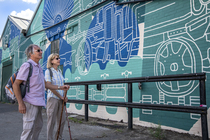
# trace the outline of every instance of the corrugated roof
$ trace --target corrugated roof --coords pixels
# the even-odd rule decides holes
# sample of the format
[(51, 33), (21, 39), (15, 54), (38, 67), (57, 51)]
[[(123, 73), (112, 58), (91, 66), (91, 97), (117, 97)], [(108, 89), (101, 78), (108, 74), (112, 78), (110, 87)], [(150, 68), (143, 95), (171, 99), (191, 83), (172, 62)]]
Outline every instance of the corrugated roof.
[[(13, 22), (13, 25), (14, 23), (21, 32), (23, 29), (26, 30), (30, 22), (30, 20), (29, 19), (25, 19), (23, 18), (17, 17), (10, 15), (9, 15), (6, 22), (7, 25), (8, 21), (9, 20)], [(2, 34), (0, 37), (0, 41), (1, 40), (5, 30), (6, 26), (6, 24), (4, 28)]]
[(20, 30), (25, 29), (26, 30), (30, 22), (30, 20), (29, 19), (25, 19), (13, 16), (10, 15), (9, 17), (12, 22), (13, 20), (13, 22)]

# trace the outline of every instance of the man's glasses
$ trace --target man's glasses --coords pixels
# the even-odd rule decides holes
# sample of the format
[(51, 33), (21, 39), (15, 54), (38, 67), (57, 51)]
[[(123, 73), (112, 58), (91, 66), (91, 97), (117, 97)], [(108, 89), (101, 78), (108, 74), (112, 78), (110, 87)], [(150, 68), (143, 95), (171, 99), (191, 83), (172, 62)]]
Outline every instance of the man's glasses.
[(34, 51), (41, 52), (42, 52), (42, 49), (39, 49), (37, 50)]
[(61, 57), (58, 57), (54, 59), (58, 60), (61, 59), (59, 58)]

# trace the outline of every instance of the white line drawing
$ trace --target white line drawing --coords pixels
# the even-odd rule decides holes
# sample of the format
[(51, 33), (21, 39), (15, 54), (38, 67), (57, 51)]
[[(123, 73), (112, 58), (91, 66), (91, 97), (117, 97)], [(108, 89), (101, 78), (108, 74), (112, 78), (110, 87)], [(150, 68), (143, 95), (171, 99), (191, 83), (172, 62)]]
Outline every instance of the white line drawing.
[[(65, 53), (60, 55), (62, 60), (63, 58), (64, 60), (65, 61), (63, 65), (64, 67), (68, 65), (72, 65), (72, 60), (71, 62), (72, 56), (76, 51), (74, 50), (70, 51), (69, 51)], [(67, 59), (68, 58), (70, 59)]]
[[(192, 36), (191, 34), (200, 28), (208, 24), (207, 20), (208, 14), (202, 15), (205, 10), (203, 9), (207, 9), (207, 3), (202, 3), (199, 9), (196, 10), (193, 3), (195, 1), (191, 0), (188, 6), (193, 10), (189, 10), (189, 12), (175, 18), (157, 23), (144, 28), (144, 42), (147, 44), (143, 46), (144, 52), (148, 49), (157, 48), (155, 52), (151, 53), (143, 53), (143, 59), (155, 59), (154, 68), (154, 75), (166, 75), (172, 72), (193, 73), (199, 71), (198, 68), (201, 63), (202, 67), (199, 69), (205, 69), (205, 71), (210, 72), (208, 70), (210, 67), (209, 48), (207, 52), (207, 57), (203, 57), (203, 56), (196, 42), (198, 40), (204, 37), (208, 36), (207, 27), (203, 34), (201, 35)], [(103, 42), (100, 40), (105, 38), (107, 34), (101, 38), (98, 36), (94, 36), (93, 42), (86, 40), (86, 33), (88, 38), (93, 37), (93, 34), (100, 32), (103, 28), (104, 22), (98, 22), (97, 26), (88, 30), (81, 31), (81, 28), (80, 28), (82, 20), (89, 16), (93, 13), (99, 13), (95, 17), (99, 17), (100, 10), (96, 10), (91, 13), (86, 13), (82, 15), (76, 20), (69, 22), (67, 26), (78, 25), (78, 31), (71, 36), (66, 38), (69, 44), (75, 44), (76, 42), (80, 42), (75, 54), (76, 57), (75, 62), (76, 67), (81, 67), (80, 74), (84, 75), (88, 74), (88, 70), (92, 62), (96, 62), (99, 60), (105, 63), (107, 59), (114, 64), (118, 60), (112, 60), (110, 54), (105, 57), (98, 58), (97, 53), (98, 49), (105, 49), (104, 53), (107, 53), (107, 50), (101, 46)], [(198, 83), (195, 81), (190, 81), (188, 82), (157, 82), (156, 85), (159, 92), (159, 101), (153, 100), (152, 99), (151, 103), (164, 104), (182, 104), (187, 105), (185, 100), (189, 100), (185, 97), (189, 95), (198, 87)], [(178, 3), (175, 1), (166, 5), (153, 10), (146, 13), (138, 13), (138, 17), (145, 17), (154, 14), (154, 11), (160, 11), (171, 7), (176, 5)], [(139, 3), (133, 5), (132, 9), (136, 14), (138, 10), (144, 6), (150, 4), (153, 2), (148, 2), (141, 6)], [(105, 100), (108, 98), (112, 100), (112, 97), (109, 97), (108, 93), (105, 89), (111, 89), (115, 86), (109, 86), (103, 87), (104, 93), (100, 92), (99, 94), (105, 94), (105, 98), (101, 98)], [(174, 98), (178, 101), (176, 103), (166, 100), (166, 96)], [(149, 40), (154, 40), (152, 38), (160, 38), (159, 42), (151, 42), (155, 44), (152, 44), (147, 43)], [(94, 51), (93, 52), (88, 48), (84, 49), (84, 43), (88, 46), (94, 46)], [(171, 57), (175, 57), (180, 61), (169, 62)], [(174, 26), (177, 28), (167, 28), (169, 26), (178, 24), (180, 26)], [(86, 55), (86, 58), (83, 58), (86, 51), (93, 54)], [(145, 114), (152, 114), (152, 112), (146, 110)], [(116, 12), (116, 17), (120, 15), (120, 11)], [(81, 5), (78, 5), (78, 9), (83, 9)], [(93, 94), (91, 94), (90, 98), (95, 99)], [(91, 63), (91, 56), (95, 58)], [(187, 21), (192, 18), (192, 23)], [(107, 10), (111, 7), (106, 7), (105, 10)], [(153, 33), (153, 31), (158, 31), (158, 33)], [(127, 78), (126, 72), (123, 74)], [(94, 93), (94, 89), (92, 89), (91, 93)], [(119, 51), (116, 51), (116, 54), (119, 54)], [(128, 59), (127, 55), (124, 60)], [(83, 69), (88, 64), (87, 68)], [(122, 48), (127, 46), (125, 44)], [(81, 58), (84, 61), (80, 61)], [(141, 99), (140, 102), (144, 102)], [(163, 30), (166, 28), (168, 30)], [(191, 117), (194, 119), (196, 117)], [(99, 21), (99, 19), (95, 21)]]
[(170, 4), (162, 7), (158, 9), (151, 11), (140, 16), (144, 16), (157, 11), (170, 6), (176, 3), (174, 2)]
[(132, 75), (132, 72), (127, 70), (126, 71), (121, 73), (121, 75), (125, 75), (125, 78), (128, 78), (128, 75)]
[(109, 74), (103, 73), (105, 74), (101, 74), (101, 77), (103, 77), (103, 79), (106, 79), (106, 77), (109, 77)]
[[(142, 103), (145, 103), (152, 104), (152, 95), (142, 95)], [(142, 113), (144, 114), (148, 114), (151, 115), (152, 114), (152, 110), (146, 109), (142, 109)]]
[[(199, 106), (200, 104), (200, 97), (198, 96), (190, 96), (190, 105), (193, 106)], [(199, 120), (200, 116), (200, 114), (198, 114), (190, 113), (191, 119)]]
[[(88, 96), (88, 100), (106, 101), (110, 101), (117, 100), (122, 102), (126, 102), (127, 89), (127, 84), (106, 84), (102, 86), (101, 90), (98, 90), (92, 87), (89, 88)], [(69, 88), (71, 94), (68, 94), (67, 97), (73, 99), (84, 99), (84, 89), (79, 86), (71, 86), (70, 89)], [(114, 114), (117, 112), (117, 107), (108, 107), (110, 106), (106, 107), (107, 112)], [(98, 106), (94, 105), (89, 105), (89, 107), (90, 111), (95, 112), (97, 111)], [(126, 71), (121, 73), (121, 75), (125, 75), (128, 79), (128, 75), (133, 73), (130, 71), (126, 70)], [(110, 76), (108, 75), (110, 74), (105, 73), (100, 76), (104, 79), (105, 79)], [(79, 111), (81, 108), (81, 104), (75, 104), (76, 107)], [(78, 81), (79, 79), (80, 81), (80, 77), (79, 77), (74, 78)]]
[[(209, 23), (210, 13), (208, 8), (210, 1), (205, 1), (201, 0), (195, 4), (195, 0), (190, 0), (188, 5), (185, 6), (188, 7), (189, 5), (189, 11), (180, 16), (151, 25), (144, 28), (144, 43), (143, 62), (147, 62), (153, 59), (154, 61), (154, 75), (157, 76), (175, 74), (190, 73), (203, 72), (210, 73), (210, 69), (209, 48), (204, 51), (199, 47), (198, 42), (199, 40), (204, 39), (209, 43)], [(198, 106), (200, 104), (200, 100), (192, 94), (199, 85), (198, 81), (192, 80), (190, 81), (178, 81), (156, 82), (156, 86), (159, 91), (159, 101), (154, 100), (152, 103), (164, 104), (185, 105), (194, 105)], [(157, 9), (152, 9), (152, 11), (147, 11), (147, 13), (138, 16), (150, 18), (148, 17), (155, 15), (154, 11), (160, 11), (170, 7), (176, 6), (179, 1), (175, 1), (162, 7), (157, 7)], [(198, 120), (199, 116), (191, 113), (189, 118)], [(166, 97), (174, 98), (173, 102), (169, 100), (166, 101)], [(177, 99), (177, 103), (175, 103), (174, 99)], [(158, 40), (152, 42), (150, 40)], [(190, 100), (190, 103), (185, 102)], [(141, 96), (144, 98), (144, 95)], [(156, 39), (159, 38), (159, 40)]]

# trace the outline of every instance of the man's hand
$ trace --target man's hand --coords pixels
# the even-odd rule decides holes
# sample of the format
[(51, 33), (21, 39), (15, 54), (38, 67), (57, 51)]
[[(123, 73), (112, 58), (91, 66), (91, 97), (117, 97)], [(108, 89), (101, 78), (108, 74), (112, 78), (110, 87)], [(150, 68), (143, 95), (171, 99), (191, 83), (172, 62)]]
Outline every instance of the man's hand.
[(65, 97), (61, 97), (61, 101), (62, 100), (65, 102), (69, 101), (68, 100), (68, 98), (67, 97), (63, 98)]
[(23, 101), (23, 103), (19, 104), (19, 112), (23, 114), (27, 113), (26, 112), (26, 107), (24, 103)]
[(62, 90), (67, 90), (65, 91), (69, 90), (70, 86), (68, 85), (62, 85), (64, 86), (60, 86), (61, 91)]

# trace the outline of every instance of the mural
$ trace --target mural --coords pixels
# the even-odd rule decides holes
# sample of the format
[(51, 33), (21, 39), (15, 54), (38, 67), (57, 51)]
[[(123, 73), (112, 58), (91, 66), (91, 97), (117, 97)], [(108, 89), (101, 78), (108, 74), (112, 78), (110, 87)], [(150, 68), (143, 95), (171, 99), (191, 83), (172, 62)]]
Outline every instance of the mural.
[[(67, 43), (59, 34), (63, 28), (66, 28), (66, 22), (63, 22), (57, 26), (55, 26), (52, 28), (45, 30), (48, 39), (51, 41), (55, 40), (57, 34), (59, 37), (59, 53), (61, 57), (61, 63), (63, 66), (63, 70), (64, 74), (68, 67), (73, 74), (77, 68), (79, 71), (80, 75), (87, 75), (90, 70), (91, 64), (95, 63), (99, 64), (101, 70), (105, 69), (107, 63), (117, 61), (120, 66), (123, 67), (126, 65), (130, 58), (138, 54), (139, 44), (139, 30), (137, 25), (137, 21), (134, 14), (128, 6), (118, 6), (113, 3), (110, 3), (102, 8), (98, 11), (93, 12), (80, 18), (77, 22), (82, 22), (82, 19), (86, 17), (92, 18), (93, 14), (95, 15), (89, 26), (89, 29), (83, 31), (84, 35), (80, 37), (83, 39), (79, 42), (79, 46), (74, 49), (68, 44), (68, 40), (76, 40), (71, 38), (72, 39), (67, 38)], [(57, 17), (58, 14), (51, 11), (48, 9), (54, 9), (52, 4), (46, 0), (44, 7), (47, 8), (43, 10), (42, 24), (44, 28), (51, 26), (50, 23), (55, 24), (55, 20), (58, 18), (50, 19), (45, 17)], [(71, 90), (73, 90), (70, 98), (75, 98), (74, 94), (76, 94), (76, 99), (84, 99), (84, 89), (81, 91), (79, 87), (72, 87)], [(108, 92), (101, 91), (104, 93), (100, 95), (97, 94), (97, 99), (100, 100), (104, 99), (108, 101), (110, 100), (116, 99), (115, 96), (110, 98), (111, 93), (105, 94)], [(51, 54), (51, 48), (50, 46), (45, 50), (44, 61), (44, 65), (46, 64), (47, 57)], [(122, 97), (124, 98), (123, 101), (125, 101), (126, 90), (125, 85), (121, 88), (124, 92)], [(94, 106), (90, 106), (89, 108), (95, 112), (98, 108)], [(80, 110), (82, 108), (82, 104), (76, 104), (76, 108)], [(79, 30), (76, 35), (73, 36), (78, 39), (80, 35)], [(67, 9), (66, 12), (70, 14), (72, 9)], [(72, 3), (68, 3), (70, 4), (65, 6), (70, 8)], [(112, 89), (110, 87), (105, 89), (105, 91)], [(52, 7), (48, 8), (48, 3)], [(124, 24), (120, 25), (121, 20)], [(113, 91), (118, 89), (112, 88)], [(59, 15), (59, 19), (63, 17)], [(117, 111), (110, 111), (115, 113)], [(92, 90), (91, 93), (96, 91)], [(93, 97), (89, 99), (95, 99)], [(102, 96), (107, 96), (106, 98)], [(44, 70), (46, 69), (44, 66)], [(113, 109), (116, 110), (116, 108)]]
[[(200, 49), (204, 41), (208, 44), (208, 30), (209, 26), (208, 19), (208, 7), (209, 1), (190, 0), (188, 1), (176, 1), (170, 0), (155, 4), (151, 1), (126, 5), (116, 5), (112, 2), (105, 5), (98, 9), (93, 10), (84, 14), (78, 15), (75, 19), (71, 19), (67, 22), (63, 22), (49, 29), (45, 30), (48, 40), (52, 41), (56, 39), (56, 35), (60, 33), (59, 37), (59, 51), (64, 74), (69, 81), (97, 80), (109, 78), (114, 78), (113, 74), (119, 75), (115, 78), (121, 78), (131, 76), (156, 76), (187, 73), (208, 72), (210, 62), (209, 55), (209, 48), (205, 49)], [(192, 105), (199, 106), (198, 81), (173, 81), (150, 83), (143, 83), (142, 90), (134, 89), (134, 102), (157, 104)], [(95, 86), (89, 86), (89, 100), (114, 101), (126, 102), (127, 98), (127, 84), (102, 85), (102, 90), (98, 91)], [(162, 119), (159, 117), (153, 118), (159, 114), (164, 114), (160, 111), (156, 111), (141, 109), (135, 109), (134, 116), (138, 118), (142, 121), (150, 122), (178, 128), (185, 130), (189, 130), (192, 126), (200, 117), (198, 114), (186, 114), (178, 113), (177, 118), (184, 116), (190, 123), (184, 126), (178, 123), (168, 125), (169, 119)], [(45, 1), (42, 19), (43, 29), (56, 24), (64, 17), (53, 11), (50, 17), (55, 17), (49, 20), (46, 16), (52, 8), (47, 6), (49, 3)], [(74, 4), (68, 1), (68, 15), (66, 18), (78, 13), (84, 10), (89, 6), (83, 1), (75, 1)], [(72, 86), (68, 93), (68, 98), (73, 99), (84, 99), (84, 87), (80, 86)], [(168, 16), (168, 10), (175, 9), (179, 9), (180, 4), (187, 7), (181, 12)], [(105, 107), (108, 114), (117, 114), (118, 107)], [(98, 105), (89, 105), (90, 111), (97, 112)], [(45, 51), (44, 62), (51, 51), (49, 45)], [(82, 109), (83, 104), (74, 104), (77, 111)], [(118, 71), (114, 72), (106, 66), (110, 66)], [(169, 112), (165, 117), (171, 116), (174, 113)], [(94, 79), (89, 76), (95, 74)], [(128, 67), (129, 63), (133, 65)], [(139, 66), (134, 69), (135, 65)], [(72, 75), (70, 79), (68, 75)], [(102, 1), (95, 2), (95, 4)]]
[[(3, 44), (2, 44), (4, 51), (7, 47), (9, 48), (10, 46), (10, 49), (12, 44), (13, 46), (13, 43), (11, 41), (15, 38), (17, 37), (19, 41), (20, 37), (20, 30), (16, 27), (12, 21), (8, 20), (7, 26), (5, 31), (4, 32), (4, 36), (3, 34), (2, 40)], [(17, 45), (16, 43), (15, 45)]]
[(120, 66), (125, 66), (129, 60), (132, 56), (136, 56), (138, 54), (139, 42), (139, 32), (136, 19), (134, 14), (128, 6), (117, 6), (113, 3), (112, 3), (105, 6), (98, 11), (94, 17), (87, 32), (84, 49), (81, 44), (78, 48), (76, 64), (83, 75), (82, 71), (89, 71), (90, 67), (92, 63), (98, 63), (101, 70), (105, 69), (106, 65), (109, 61), (117, 61)]
[[(206, 72), (207, 74), (206, 86), (209, 84), (210, 62), (210, 51), (209, 26), (210, 0), (168, 0), (150, 1), (121, 5), (117, 5), (113, 2), (105, 2), (102, 0), (65, 0), (61, 3), (55, 0), (44, 0), (40, 6), (32, 23), (30, 29), (32, 30), (45, 29), (44, 31), (36, 34), (20, 42), (23, 46), (27, 46), (31, 41), (36, 44), (42, 44), (41, 46), (44, 51), (42, 64), (43, 70), (46, 70), (47, 57), (51, 54), (52, 51), (57, 49), (61, 58), (61, 63), (66, 82), (84, 81), (108, 79), (124, 78), (148, 76), (159, 76), (176, 74)], [(138, 83), (133, 83), (133, 102), (142, 103), (193, 106), (200, 106), (199, 89), (199, 82), (194, 80), (189, 81), (170, 81), (164, 82), (142, 83), (142, 88), (138, 89)], [(133, 117), (136, 123), (141, 125), (142, 121), (145, 125), (154, 124), (160, 124), (170, 129), (175, 129), (182, 132), (190, 131), (195, 123), (200, 119), (200, 115), (191, 113), (186, 113), (168, 112), (144, 109), (133, 109)], [(127, 102), (127, 84), (108, 84), (102, 86), (102, 90), (97, 90), (95, 85), (89, 86), (89, 100)], [(116, 120), (121, 119), (126, 116), (127, 110), (123, 111), (124, 117), (118, 107), (104, 107), (102, 111), (98, 105), (89, 105), (90, 114), (93, 116), (99, 116), (106, 119), (111, 118)], [(84, 99), (84, 86), (71, 86), (67, 96), (70, 99)], [(9, 23), (4, 36), (4, 40), (10, 41), (10, 46), (16, 46), (13, 40), (18, 38), (18, 34), (10, 32), (11, 23)], [(68, 104), (69, 110), (82, 115), (84, 106), (83, 104)], [(9, 53), (7, 48), (2, 50), (4, 57)], [(98, 7), (90, 8), (98, 3)], [(206, 91), (208, 93), (210, 89), (207, 86)], [(195, 134), (200, 134), (198, 130)], [(207, 100), (210, 98), (207, 94)], [(207, 105), (209, 106), (208, 100)]]
[[(59, 39), (59, 53), (61, 57), (61, 60), (66, 59), (67, 56), (64, 55), (66, 50), (70, 49), (71, 51), (71, 46), (64, 42), (67, 42), (61, 37), (63, 37), (67, 22), (68, 22), (66, 19), (70, 16), (74, 5), (73, 0), (66, 0), (61, 4), (59, 1), (55, 0), (45, 0), (44, 4), (44, 8), (42, 16), (42, 24), (43, 28), (47, 28), (52, 26), (54, 27), (45, 30), (46, 35), (49, 41), (53, 41), (57, 39)], [(46, 48), (43, 63), (44, 63), (43, 70), (46, 70), (47, 57), (51, 54), (51, 43), (47, 50)], [(61, 66), (63, 63), (63, 61), (61, 61)], [(62, 21), (64, 22), (60, 23), (61, 21)], [(59, 23), (61, 24), (57, 25)], [(71, 54), (72, 53), (68, 54), (71, 55)], [(65, 20), (67, 21), (64, 21), (63, 20)], [(64, 68), (66, 68), (65, 66)], [(53, 26), (54, 25), (56, 26)], [(70, 68), (71, 70), (71, 67)]]
[[(128, 60), (133, 56), (140, 56), (142, 52), (143, 65), (138, 67), (140, 71), (142, 67), (142, 76), (156, 76), (176, 74), (203, 72), (209, 73), (210, 60), (209, 57), (209, 48), (207, 47), (209, 43), (209, 24), (208, 20), (209, 16), (209, 10), (208, 8), (210, 1), (188, 0), (190, 1), (175, 1), (171, 0), (160, 3), (151, 2), (139, 3), (131, 5), (115, 6), (111, 3), (96, 11), (91, 12), (96, 13), (92, 19), (88, 31), (81, 31), (82, 27), (78, 27), (80, 37), (73, 35), (67, 38), (67, 42), (74, 45), (81, 36), (83, 43), (79, 43), (78, 50), (75, 50), (76, 56), (75, 62), (78, 69), (79, 75), (84, 76), (91, 73), (91, 65), (97, 63), (102, 71), (101, 77), (109, 77), (114, 72), (107, 71), (106, 66), (107, 63), (111, 63), (118, 62), (120, 67), (125, 67), (127, 63), (132, 63), (132, 59)], [(200, 102), (199, 96), (198, 81), (190, 80), (192, 81), (184, 81), (148, 83), (143, 83), (143, 88), (140, 98), (135, 102), (155, 104), (165, 104), (199, 106)], [(172, 119), (181, 123), (171, 124), (169, 117), (174, 115), (174, 112), (167, 112), (167, 114), (160, 111), (155, 111), (142, 109), (137, 116), (142, 121), (151, 122), (182, 129), (185, 130), (189, 130), (200, 117), (200, 115), (191, 113), (191, 114), (176, 113), (177, 118)], [(89, 99), (92, 100), (126, 101), (126, 85), (107, 85), (102, 88), (102, 91), (98, 91), (94, 88), (89, 88)], [(116, 20), (120, 13), (115, 11), (113, 7), (121, 11), (129, 9), (133, 10), (136, 17), (132, 18), (133, 14), (130, 14), (131, 27), (138, 30), (129, 33), (130, 37), (128, 42), (121, 40), (119, 41), (117, 37), (118, 33), (114, 30), (118, 28), (114, 24), (119, 25), (116, 21), (120, 21), (120, 26), (119, 29), (124, 29), (125, 23), (130, 24), (127, 22), (122, 21), (124, 20)], [(119, 57), (121, 51), (116, 47), (108, 48), (113, 44), (118, 45), (123, 42), (127, 45), (125, 56), (124, 59)], [(84, 99), (84, 89), (79, 89), (77, 86), (77, 92), (75, 92), (74, 98), (79, 99)], [(186, 7), (182, 12), (178, 12), (172, 16), (167, 12), (172, 10), (181, 8), (180, 5)], [(137, 27), (144, 27), (143, 32), (143, 49), (140, 48), (141, 42), (140, 29)], [(106, 111), (110, 114), (116, 114), (116, 108), (108, 108), (107, 106)], [(189, 122), (188, 125), (183, 126), (181, 122), (177, 120), (180, 118), (184, 118)], [(78, 21), (73, 22), (78, 26), (82, 23), (79, 22), (86, 16), (80, 16)], [(88, 106), (92, 112), (97, 112), (97, 106)], [(108, 19), (105, 16), (108, 9), (110, 13), (115, 12)], [(113, 89), (118, 90), (121, 95), (116, 95), (116, 92), (112, 92), (107, 89)], [(129, 43), (132, 41), (138, 45), (129, 48)], [(132, 73), (137, 76), (134, 69), (129, 68), (128, 72)], [(124, 34), (118, 30), (122, 40)], [(116, 28), (106, 28), (106, 24)], [(134, 55), (127, 55), (131, 53), (134, 49)], [(77, 77), (76, 80), (82, 79), (81, 77)], [(87, 34), (85, 40), (84, 37), (85, 33)], [(76, 89), (73, 86), (71, 90)], [(113, 95), (113, 98), (112, 98), (108, 95)], [(69, 94), (69, 98), (73, 97)], [(136, 59), (140, 61), (142, 59)], [(155, 118), (154, 116), (160, 116)], [(139, 50), (143, 51), (140, 53)], [(127, 17), (122, 18), (126, 19)]]
[[(112, 63), (118, 62), (120, 67), (125, 67), (130, 58), (138, 55), (139, 45), (139, 30), (137, 25), (137, 21), (134, 14), (131, 9), (127, 6), (118, 6), (111, 2), (99, 10), (93, 12), (85, 15), (81, 17), (75, 22), (77, 26), (81, 26), (82, 19), (89, 17), (94, 14), (94, 17), (91, 22), (88, 30), (83, 31), (83, 34), (80, 33), (81, 27), (77, 27), (80, 29), (75, 36), (71, 36), (67, 38), (67, 41), (72, 42), (76, 45), (77, 39), (79, 43), (77, 50), (72, 50), (75, 53), (75, 66), (78, 70), (80, 75), (84, 76), (88, 74), (93, 63), (97, 63), (102, 71), (106, 68), (107, 63)], [(89, 94), (90, 92), (89, 100), (100, 100), (111, 101), (116, 100), (126, 102), (126, 85), (118, 84), (120, 85), (108, 85), (108, 87), (104, 86), (102, 91), (97, 91), (94, 89), (90, 89)], [(77, 93), (76, 96), (70, 94), (69, 98), (84, 99), (84, 90), (79, 90), (78, 87), (72, 87), (70, 93)], [(113, 112), (110, 114), (115, 114), (117, 110), (115, 107), (106, 107), (108, 112)], [(91, 111), (96, 112), (97, 110), (97, 106), (91, 105), (89, 107)], [(116, 91), (122, 91), (122, 94), (118, 95), (114, 95), (111, 93), (116, 93)], [(77, 104), (76, 106), (77, 110), (82, 108), (82, 104)], [(102, 74), (100, 76), (105, 78), (110, 74)], [(123, 24), (119, 23), (123, 21)], [(74, 63), (69, 61), (73, 65)], [(75, 79), (80, 80), (77, 78), (77, 77)]]
[[(159, 15), (159, 19), (155, 19), (153, 23), (145, 24), (144, 35), (143, 64), (143, 69), (148, 69), (148, 63), (155, 65), (151, 71), (142, 71), (143, 76), (152, 75), (158, 76), (175, 74), (188, 73), (205, 72), (209, 73), (208, 69), (210, 65), (208, 56), (209, 52), (208, 44), (209, 44), (208, 34), (209, 22), (208, 23), (209, 13), (208, 6), (210, 1), (201, 1), (191, 0), (186, 2), (176, 1), (168, 1), (163, 4), (165, 5), (153, 5), (153, 9), (146, 11), (144, 15), (140, 15), (146, 18), (153, 18), (157, 15), (165, 12), (170, 9), (179, 9), (180, 4), (187, 8), (181, 12), (174, 13), (174, 17), (167, 19), (166, 13), (163, 17)], [(195, 106), (199, 106), (200, 102), (199, 95), (198, 81), (178, 81), (156, 82), (154, 85), (147, 83), (143, 86), (151, 88), (142, 91), (142, 102), (146, 102), (152, 104), (165, 104)], [(141, 120), (164, 124), (165, 126), (170, 120), (165, 119), (174, 113), (168, 113), (163, 116), (161, 115), (162, 119), (158, 117), (155, 119), (151, 117), (164, 112), (158, 111), (146, 110), (142, 110), (140, 114)], [(183, 127), (182, 123), (174, 118), (177, 123), (171, 124), (170, 126), (187, 130), (189, 130), (192, 126), (201, 116), (197, 114), (186, 114), (180, 113), (179, 117), (184, 116), (190, 123)], [(147, 4), (148, 6), (151, 4), (147, 2)], [(153, 86), (156, 90), (152, 89)], [(205, 46), (202, 46), (204, 42)], [(153, 94), (155, 91), (156, 95)]]
[(20, 39), (20, 29), (17, 28), (17, 27), (12, 21), (8, 20), (4, 33), (2, 37), (2, 49), (5, 50), (3, 54), (3, 58), (5, 58), (12, 55), (14, 52), (15, 48), (19, 45)]
[[(2, 52), (0, 55), (0, 63), (2, 59), (7, 60), (12, 58), (13, 56), (15, 60), (13, 63), (14, 67), (14, 69), (12, 70), (16, 71), (19, 67), (24, 61), (22, 61), (22, 55), (21, 49), (25, 50), (25, 48), (21, 45), (25, 44), (21, 41), (24, 40), (31, 44), (30, 38), (26, 39), (26, 40), (24, 39), (22, 33), (21, 35), (21, 30), (22, 30), (18, 24), (18, 23), (23, 22), (26, 24), (27, 24), (30, 22), (29, 20), (16, 17), (12, 16), (9, 16), (6, 24), (5, 27), (1, 40), (2, 45), (1, 48), (4, 49), (0, 51)], [(22, 63), (18, 63), (21, 62), (23, 62)], [(16, 56), (16, 60), (15, 58)]]

